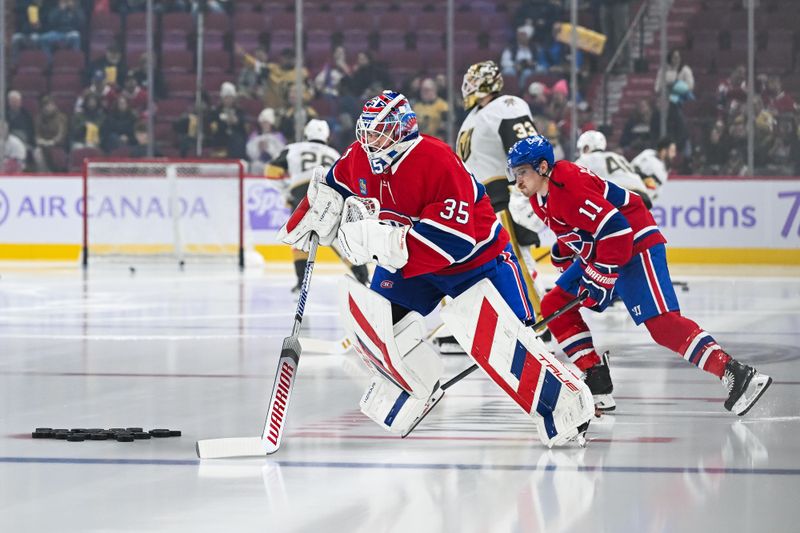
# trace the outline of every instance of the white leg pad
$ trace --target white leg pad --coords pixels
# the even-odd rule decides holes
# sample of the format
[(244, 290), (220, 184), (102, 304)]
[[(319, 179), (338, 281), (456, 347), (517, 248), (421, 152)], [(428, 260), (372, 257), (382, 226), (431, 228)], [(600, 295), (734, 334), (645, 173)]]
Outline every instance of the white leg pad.
[(548, 447), (565, 443), (577, 436), (579, 428), (594, 416), (594, 404), (588, 387), (550, 353), (529, 327), (524, 326), (489, 280), (483, 280), (460, 295), (442, 310), (443, 319), (459, 342), (487, 375), (522, 408), (524, 412), (534, 419), (541, 441)]
[(347, 277), (344, 285), (343, 310), (342, 315), (345, 319), (345, 328), (360, 356), (374, 372), (408, 393), (414, 398), (424, 400), (430, 396), (443, 373), (443, 364), (437, 352), (424, 340), (427, 332), (423, 317), (418, 312), (410, 312), (396, 324), (392, 324), (391, 303), (379, 294)]
[(423, 412), (428, 401), (428, 397), (421, 399), (415, 398), (399, 387), (381, 376), (375, 376), (371, 382), (360, 402), (361, 411), (367, 416), (386, 430), (394, 434), (404, 435)]

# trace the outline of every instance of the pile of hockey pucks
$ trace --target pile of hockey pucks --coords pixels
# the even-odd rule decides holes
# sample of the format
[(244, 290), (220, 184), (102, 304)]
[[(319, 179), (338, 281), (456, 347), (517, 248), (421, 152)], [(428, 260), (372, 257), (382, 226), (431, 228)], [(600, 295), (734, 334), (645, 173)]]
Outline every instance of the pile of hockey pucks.
[(145, 440), (153, 438), (160, 438), (177, 437), (181, 436), (181, 430), (159, 429), (154, 429), (147, 431), (140, 427), (129, 427), (127, 428), (112, 428), (108, 429), (94, 428), (85, 429), (85, 428), (62, 429), (44, 428), (36, 428), (32, 434), (32, 438), (37, 439), (51, 439), (66, 440), (72, 442), (112, 440), (119, 442), (132, 442), (135, 440)]

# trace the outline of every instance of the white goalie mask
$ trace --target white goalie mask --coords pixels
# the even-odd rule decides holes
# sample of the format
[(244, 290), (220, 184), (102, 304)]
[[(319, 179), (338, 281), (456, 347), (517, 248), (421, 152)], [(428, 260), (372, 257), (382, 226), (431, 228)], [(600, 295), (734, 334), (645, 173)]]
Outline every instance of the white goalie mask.
[(368, 156), (373, 173), (378, 174), (385, 172), (398, 157), (410, 147), (419, 136), (416, 116), (407, 100), (402, 94), (388, 90), (366, 102), (356, 125), (356, 138)]

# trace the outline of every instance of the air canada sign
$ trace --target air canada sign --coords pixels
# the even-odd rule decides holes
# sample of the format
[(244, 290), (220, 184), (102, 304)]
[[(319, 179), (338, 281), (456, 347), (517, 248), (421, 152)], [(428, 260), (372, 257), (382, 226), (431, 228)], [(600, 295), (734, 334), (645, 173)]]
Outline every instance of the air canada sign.
[[(32, 218), (68, 218), (74, 216), (83, 218), (85, 209), (88, 217), (97, 218), (124, 219), (173, 218), (173, 209), (179, 218), (209, 218), (209, 209), (201, 196), (189, 197), (179, 197), (173, 202), (163, 197), (142, 195), (132, 196), (127, 195), (117, 196), (88, 196), (86, 201), (81, 197), (73, 199), (55, 195), (42, 195), (40, 196), (25, 196), (19, 199), (18, 205), (7, 206), (17, 219)], [(0, 206), (0, 219), (2, 219), (3, 206)], [(0, 192), (0, 202), (6, 196)]]

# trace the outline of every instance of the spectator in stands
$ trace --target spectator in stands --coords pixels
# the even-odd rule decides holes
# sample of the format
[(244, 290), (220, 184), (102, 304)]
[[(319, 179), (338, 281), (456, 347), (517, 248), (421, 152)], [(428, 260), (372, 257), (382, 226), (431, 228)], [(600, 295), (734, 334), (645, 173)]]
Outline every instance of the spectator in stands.
[(653, 111), (652, 105), (648, 99), (642, 99), (638, 103), (636, 108), (625, 123), (620, 141), (620, 145), (625, 151), (637, 154), (643, 150), (653, 145), (657, 139), (658, 135), (658, 127), (657, 116)]
[(739, 149), (735, 148), (731, 148), (728, 155), (726, 162), (722, 169), (722, 174), (729, 176), (746, 176), (748, 173), (748, 168), (744, 157), (744, 153)]
[(793, 97), (783, 90), (781, 76), (773, 75), (768, 78), (767, 83), (765, 102), (768, 109), (775, 115), (790, 114), (800, 111), (798, 105)]
[(545, 116), (559, 125), (563, 122), (566, 113), (569, 90), (566, 80), (562, 79), (555, 83), (550, 91), (551, 95), (545, 111)]
[[(276, 109), (286, 108), (290, 88), (295, 82), (295, 52), (291, 49), (287, 48), (281, 51), (279, 63), (268, 63), (269, 74), (266, 80), (264, 99), (266, 106)], [(307, 81), (308, 73), (304, 67), (301, 75), (304, 85)]]
[(726, 135), (727, 135), (725, 124), (723, 120), (718, 119), (712, 127), (704, 144), (703, 149), (705, 156), (706, 168), (705, 172), (712, 174), (719, 174), (725, 163), (729, 152)]
[(437, 89), (436, 82), (431, 78), (425, 78), (420, 82), (419, 96), (419, 100), (413, 103), (413, 107), (416, 113), (420, 133), (435, 136), (441, 139), (446, 139), (447, 129), (448, 103), (437, 94)]
[(68, 120), (66, 115), (59, 110), (52, 97), (48, 95), (43, 95), (40, 101), (40, 108), (35, 120), (35, 142), (36, 146), (33, 153), (35, 167), (38, 172), (63, 171), (67, 169), (57, 167), (53, 155), (54, 151), (63, 149), (68, 133)]
[(132, 71), (130, 71), (126, 77), (123, 89), (120, 94), (126, 98), (129, 106), (138, 116), (138, 118), (142, 118), (146, 115), (148, 102), (148, 95), (147, 90), (141, 87)]
[(369, 88), (374, 85), (379, 85), (383, 87), (387, 87), (391, 85), (388, 73), (383, 65), (375, 61), (372, 54), (368, 52), (363, 51), (358, 53), (356, 65), (351, 74), (342, 81), (342, 85), (346, 87), (349, 93), (359, 100)]
[(235, 85), (230, 82), (224, 82), (220, 89), (220, 103), (209, 115), (209, 130), (210, 136), (208, 145), (215, 149), (215, 155), (231, 159), (246, 159), (246, 118), (243, 111), (236, 106), (237, 93)]
[(100, 133), (100, 129), (104, 121), (105, 115), (100, 103), (99, 97), (94, 92), (90, 92), (85, 95), (82, 104), (82, 109), (74, 114), (72, 118), (71, 149), (88, 147), (99, 148), (101, 142)]
[(673, 48), (669, 53), (666, 68), (658, 73), (655, 84), (655, 93), (660, 96), (662, 91), (666, 91), (669, 102), (667, 117), (667, 135), (675, 141), (679, 151), (685, 152), (688, 145), (688, 132), (682, 110), (683, 101), (694, 99), (693, 92), (695, 83), (692, 70), (688, 65), (684, 64), (679, 50)]
[(565, 15), (561, 0), (524, 0), (516, 12), (515, 20), (524, 21), (526, 25), (532, 25), (534, 42), (538, 45), (547, 45), (551, 40), (551, 30), (557, 21), (564, 19)]
[(530, 107), (532, 116), (536, 119), (538, 117), (544, 116), (546, 113), (548, 101), (548, 97), (550, 90), (546, 85), (540, 82), (532, 82), (528, 88), (526, 99)]
[[(571, 46), (551, 38), (547, 44), (540, 46), (537, 55), (538, 70), (556, 73), (568, 73), (571, 68)], [(576, 62), (579, 73), (579, 77), (584, 77), (587, 75), (584, 71), (584, 51), (578, 50), (576, 54)], [(559, 33), (560, 29), (560, 23), (554, 23), (552, 30), (553, 36)]]
[[(134, 145), (130, 148), (129, 157), (134, 158), (148, 158), (148, 147), (149, 139), (147, 123), (141, 121), (136, 123), (134, 130), (135, 141)], [(163, 157), (163, 156), (156, 143), (153, 148), (153, 157)]]
[(117, 97), (114, 107), (107, 114), (101, 128), (101, 146), (105, 152), (109, 153), (119, 148), (126, 146), (130, 146), (135, 143), (134, 128), (137, 121), (137, 115), (130, 109), (127, 98), (121, 95)]
[(334, 48), (330, 59), (328, 60), (314, 79), (314, 87), (318, 95), (333, 98), (337, 98), (340, 93), (340, 85), (342, 80), (351, 74), (351, 69), (346, 60), (346, 52), (344, 47), (340, 45)]
[(105, 110), (116, 100), (117, 92), (113, 86), (106, 83), (105, 79), (105, 75), (103, 71), (99, 70), (95, 72), (90, 84), (77, 99), (75, 105), (75, 113), (82, 111), (86, 97), (91, 94), (97, 97), (99, 105)]
[(723, 80), (718, 86), (717, 93), (717, 104), (719, 117), (726, 118), (732, 111), (736, 111), (739, 107), (745, 103), (747, 96), (746, 77), (746, 70), (744, 65), (738, 65), (730, 74), (727, 79)]
[[(289, 92), (289, 100), (286, 107), (281, 111), (280, 116), (279, 130), (287, 140), (295, 140), (295, 104), (297, 95), (297, 91), (292, 88)], [(307, 103), (304, 98), (301, 114), (301, 124), (305, 125), (311, 118), (318, 118), (318, 114), (316, 110)]]
[(785, 113), (778, 116), (775, 141), (770, 148), (767, 158), (773, 168), (773, 173), (781, 175), (797, 175), (800, 170), (800, 142), (797, 124), (794, 115)]
[(16, 0), (15, 4), (16, 24), (16, 30), (12, 37), (12, 62), (16, 65), (19, 50), (25, 48), (34, 48), (38, 47), (41, 34), (43, 30), (43, 21), (44, 17), (43, 8), (43, 0)]
[(59, 0), (58, 7), (49, 12), (47, 22), (48, 31), (41, 35), (39, 41), (42, 50), (51, 58), (54, 46), (65, 46), (74, 50), (79, 50), (81, 45), (81, 36), (86, 24), (86, 18), (81, 8), (77, 6), (75, 0)]
[(120, 87), (124, 84), (124, 79), (127, 73), (120, 49), (116, 43), (112, 43), (106, 50), (104, 55), (92, 62), (86, 71), (86, 81), (90, 82), (97, 71), (103, 72), (104, 76), (104, 80), (106, 84), (114, 87)]
[(286, 145), (286, 140), (281, 132), (275, 130), (276, 120), (276, 116), (275, 111), (271, 108), (264, 108), (259, 115), (257, 130), (252, 133), (249, 139), (246, 147), (248, 159), (250, 163), (249, 168), (250, 173), (256, 175), (264, 175), (265, 168), (268, 163), (277, 157)]
[(29, 150), (32, 148), (35, 136), (33, 120), (29, 112), (22, 106), (22, 96), (20, 92), (15, 90), (8, 91), (7, 100), (6, 118), (10, 132), (21, 140)]
[(8, 125), (5, 121), (0, 121), (0, 170), (5, 173), (18, 173), (24, 171), (27, 154), (24, 143), (17, 137), (9, 132)]
[[(137, 65), (128, 71), (126, 78), (131, 75), (135, 77), (139, 86), (143, 89), (149, 92), (147, 70), (147, 54), (142, 53), (140, 56)], [(154, 98), (161, 98), (165, 96), (166, 92), (165, 85), (162, 73), (158, 68), (155, 68), (153, 73), (154, 79)]]
[(517, 77), (519, 82), (519, 86), (525, 86), (529, 77), (533, 74), (536, 68), (535, 52), (531, 45), (531, 39), (533, 30), (532, 26), (519, 26), (516, 31), (516, 39), (502, 52), (500, 63), (503, 75)]
[[(180, 156), (185, 157), (196, 154), (196, 149), (201, 115), (207, 116), (208, 108), (208, 96), (204, 91), (201, 95), (202, 103), (197, 107), (193, 101), (188, 107), (186, 111), (173, 125), (173, 130), (176, 134), (178, 138), (178, 145)], [(208, 133), (207, 120), (203, 122), (205, 126), (203, 131)]]
[(247, 53), (241, 46), (237, 45), (236, 48), (237, 55), (242, 58), (243, 66), (238, 77), (237, 83), (239, 94), (246, 97), (263, 98), (264, 94), (264, 87), (270, 74), (269, 59), (266, 50), (262, 47), (258, 47), (252, 55)]

